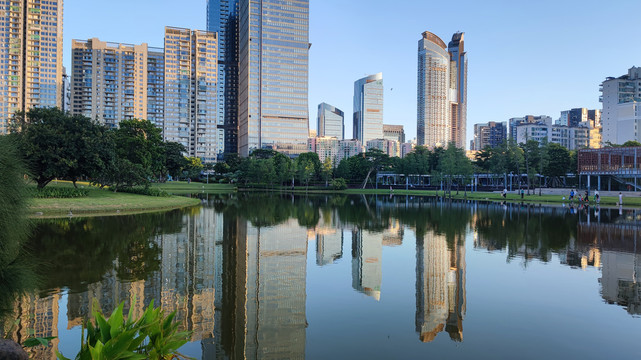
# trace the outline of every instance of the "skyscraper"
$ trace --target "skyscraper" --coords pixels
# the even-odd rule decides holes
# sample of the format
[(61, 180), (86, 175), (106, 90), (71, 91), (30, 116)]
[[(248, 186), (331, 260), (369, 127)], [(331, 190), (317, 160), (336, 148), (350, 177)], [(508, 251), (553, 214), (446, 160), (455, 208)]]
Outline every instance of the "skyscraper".
[(418, 44), (417, 132), (418, 145), (433, 146), (444, 146), (451, 141), (455, 142), (456, 146), (461, 148), (465, 146), (467, 87), (467, 57), (464, 47), (463, 33), (455, 33), (447, 48), (443, 41), (433, 33), (427, 31), (422, 34), (422, 38)]
[(383, 138), (383, 73), (378, 73), (358, 80), (354, 84), (354, 101), (353, 124), (353, 137), (361, 142), (361, 144), (366, 144), (368, 140)]
[(26, 111), (33, 107), (62, 107), (63, 66), (62, 61), (63, 0), (0, 0), (0, 20), (3, 20), (0, 27), (0, 134), (8, 132), (8, 121), (15, 111)]
[(218, 71), (217, 58), (218, 51), (217, 44), (217, 34), (211, 32), (171, 27), (165, 27), (165, 92), (163, 136), (166, 141), (172, 141), (181, 143), (186, 147), (189, 155), (201, 158), (203, 162), (216, 162), (218, 157), (222, 155), (224, 148), (224, 131), (221, 120), (217, 118), (216, 108), (217, 100), (217, 75)]
[(318, 105), (317, 126), (317, 136), (322, 137), (335, 137), (339, 140), (344, 140), (344, 113), (339, 109), (324, 102)]
[(92, 119), (96, 119), (107, 126), (116, 127), (121, 120), (147, 119), (162, 128), (163, 112), (163, 102), (164, 52), (162, 48), (153, 48), (144, 43), (139, 45), (105, 42), (95, 38), (87, 40), (72, 40), (72, 57), (73, 71), (71, 75), (71, 88), (73, 89), (71, 99), (71, 114), (83, 115)]
[(309, 0), (292, 0), (285, 2), (278, 0), (240, 0), (239, 5), (239, 33), (238, 147), (240, 156), (247, 156), (254, 149), (269, 148), (292, 155), (305, 152), (309, 126), (308, 101), (309, 4)]
[(224, 131), (224, 153), (238, 153), (238, 147), (238, 24), (238, 0), (207, 0), (207, 31), (218, 33), (218, 91), (217, 118), (222, 120)]
[(493, 121), (486, 123), (474, 124), (474, 138), (473, 142), (474, 146), (469, 150), (482, 150), (486, 147), (494, 148), (500, 145), (507, 140), (507, 122), (494, 122)]

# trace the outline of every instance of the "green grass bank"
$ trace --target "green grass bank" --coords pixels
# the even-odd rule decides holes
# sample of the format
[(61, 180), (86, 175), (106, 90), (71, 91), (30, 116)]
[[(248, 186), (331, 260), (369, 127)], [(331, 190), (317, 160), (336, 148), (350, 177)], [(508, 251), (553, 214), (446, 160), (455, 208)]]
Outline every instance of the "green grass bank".
[[(106, 189), (101, 189), (91, 186), (85, 182), (77, 182), (78, 186), (88, 189), (88, 196), (76, 198), (32, 198), (29, 202), (29, 215), (36, 218), (43, 217), (61, 217), (68, 216), (70, 211), (75, 216), (91, 216), (120, 215), (136, 213), (163, 211), (199, 205), (201, 200), (194, 198), (189, 198), (184, 196), (174, 196), (203, 192), (203, 184), (195, 183), (190, 184), (179, 182), (174, 183), (153, 185), (173, 195), (168, 197), (157, 197), (119, 192), (115, 193)], [(212, 184), (209, 186), (205, 184), (204, 190), (209, 193), (235, 191), (233, 187)], [(57, 187), (72, 187), (71, 182), (61, 181), (55, 181), (46, 186)]]

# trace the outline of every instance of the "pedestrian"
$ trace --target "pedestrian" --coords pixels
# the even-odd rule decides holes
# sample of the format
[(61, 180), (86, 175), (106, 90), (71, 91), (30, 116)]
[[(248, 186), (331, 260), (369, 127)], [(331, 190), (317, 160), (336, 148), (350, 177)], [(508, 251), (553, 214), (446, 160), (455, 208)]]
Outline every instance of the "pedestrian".
[(623, 205), (623, 196), (621, 192), (619, 192), (619, 205)]
[(507, 189), (505, 188), (504, 188), (502, 196), (504, 197), (502, 198), (506, 198), (507, 193)]
[(600, 201), (600, 195), (598, 190), (595, 190), (595, 201), (598, 205)]
[(569, 201), (572, 201), (574, 197), (575, 194), (573, 188), (570, 192), (569, 199)]
[(521, 199), (525, 198), (524, 197), (524, 191), (522, 188), (520, 191)]

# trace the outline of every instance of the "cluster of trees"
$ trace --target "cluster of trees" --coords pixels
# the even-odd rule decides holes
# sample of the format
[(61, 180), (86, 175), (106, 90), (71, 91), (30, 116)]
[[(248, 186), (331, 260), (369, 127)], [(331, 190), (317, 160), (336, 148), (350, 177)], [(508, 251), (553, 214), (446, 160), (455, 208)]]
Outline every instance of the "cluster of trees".
[[(358, 184), (363, 187), (372, 182), (373, 175), (380, 171), (398, 174), (430, 175), (438, 181), (442, 181), (447, 190), (451, 192), (452, 184), (468, 184), (474, 173), (500, 174), (527, 174), (527, 189), (542, 186), (540, 174), (548, 179), (548, 186), (554, 186), (561, 183), (561, 178), (569, 173), (575, 173), (577, 169), (577, 153), (555, 143), (541, 143), (532, 140), (519, 144), (513, 141), (507, 141), (494, 148), (488, 147), (478, 152), (473, 161), (467, 158), (464, 151), (451, 144), (444, 148), (440, 147), (431, 150), (422, 146), (417, 147), (403, 158), (391, 157), (375, 149), (343, 160), (333, 168), (329, 158), (322, 164), (315, 153), (303, 153), (295, 160), (271, 150), (256, 150), (246, 160), (235, 156), (227, 158), (226, 162), (217, 164), (214, 169), (220, 174), (224, 174), (241, 184), (288, 185), (296, 182), (301, 185), (307, 185), (311, 183), (322, 183), (326, 185), (333, 179), (341, 178), (352, 184)], [(636, 146), (635, 142), (628, 142), (622, 146)]]
[(121, 188), (148, 185), (151, 179), (163, 181), (170, 175), (176, 177), (184, 173), (188, 176), (200, 173), (204, 166), (198, 158), (184, 158), (185, 149), (183, 145), (173, 142), (163, 142), (160, 130), (147, 120), (122, 120), (117, 129), (111, 129), (86, 117), (78, 115), (69, 115), (56, 108), (33, 108), (27, 114), (19, 113), (13, 118), (11, 135), (6, 135), (14, 138), (34, 181), (42, 188), (55, 179), (67, 179), (73, 181), (75, 186), (77, 180), (86, 179), (100, 186), (109, 186), (115, 190)]

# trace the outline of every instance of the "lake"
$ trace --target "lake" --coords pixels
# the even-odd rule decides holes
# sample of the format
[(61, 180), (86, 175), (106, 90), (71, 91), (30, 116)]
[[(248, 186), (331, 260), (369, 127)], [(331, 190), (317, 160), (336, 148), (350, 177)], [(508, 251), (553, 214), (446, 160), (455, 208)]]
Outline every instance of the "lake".
[(53, 359), (55, 348), (73, 359), (80, 345), (82, 322), (90, 315), (93, 298), (107, 314), (124, 301), (126, 310), (139, 315), (151, 301), (176, 314), (180, 329), (192, 331), (192, 341), (180, 349), (183, 354), (200, 359), (430, 358), (641, 358), (641, 211), (628, 209), (549, 207), (516, 204), (452, 202), (408, 196), (299, 196), (238, 193), (227, 195), (204, 195), (202, 207), (162, 213), (107, 217), (39, 220), (28, 247), (41, 279), (38, 291), (17, 302), (13, 314), (21, 320), (10, 335), (19, 342), (31, 336), (57, 336), (50, 347), (35, 349), (35, 359)]

